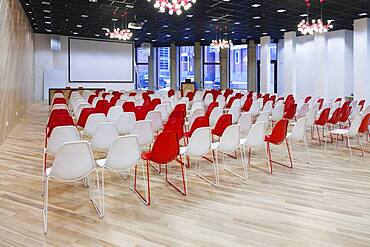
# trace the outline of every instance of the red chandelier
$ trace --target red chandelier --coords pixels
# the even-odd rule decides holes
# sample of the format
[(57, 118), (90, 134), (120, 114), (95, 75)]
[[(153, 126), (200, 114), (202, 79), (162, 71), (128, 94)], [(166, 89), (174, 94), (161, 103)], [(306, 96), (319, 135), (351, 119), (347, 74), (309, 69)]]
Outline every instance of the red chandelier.
[(312, 35), (315, 33), (322, 33), (327, 32), (334, 27), (331, 20), (327, 20), (327, 24), (324, 23), (322, 15), (322, 8), (325, 1), (326, 0), (320, 0), (321, 14), (321, 18), (317, 20), (313, 19), (310, 23), (309, 16), (309, 10), (311, 6), (311, 4), (310, 0), (305, 0), (305, 1), (307, 8), (307, 20), (303, 20), (297, 25), (298, 29), (298, 31), (305, 35), (309, 34)]
[[(192, 4), (196, 3), (196, 0), (170, 0), (172, 1), (166, 0), (155, 0), (154, 7), (160, 10), (158, 11), (162, 13), (166, 12), (166, 9), (168, 9), (168, 13), (172, 16), (175, 12), (177, 15), (181, 15), (184, 9), (184, 11), (185, 11), (192, 7)], [(151, 2), (151, 0), (148, 0), (148, 2)]]

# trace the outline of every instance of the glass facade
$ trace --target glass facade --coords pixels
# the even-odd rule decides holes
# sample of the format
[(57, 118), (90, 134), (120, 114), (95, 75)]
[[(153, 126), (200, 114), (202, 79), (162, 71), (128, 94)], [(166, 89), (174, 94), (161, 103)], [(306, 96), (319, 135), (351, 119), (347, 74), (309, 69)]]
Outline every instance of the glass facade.
[(158, 89), (162, 89), (169, 90), (170, 88), (170, 47), (159, 47), (158, 49), (157, 47), (158, 56), (157, 54), (158, 62), (157, 60), (158, 72), (158, 83), (157, 87)]
[(231, 47), (230, 52), (230, 88), (235, 89), (247, 89), (248, 85), (248, 46), (246, 45), (235, 45)]
[(137, 83), (136, 88), (138, 89), (147, 90), (148, 88), (148, 56), (146, 56), (146, 55), (143, 48), (139, 47), (137, 48), (136, 49), (136, 81)]
[(180, 83), (185, 82), (185, 79), (189, 79), (194, 82), (194, 46), (180, 46), (179, 49), (179, 54), (180, 60), (179, 64), (180, 68), (179, 73), (180, 71)]
[(204, 50), (203, 77), (204, 84), (204, 88), (211, 89), (213, 88), (218, 89), (220, 88), (220, 56), (219, 51), (216, 50), (209, 46), (204, 46)]

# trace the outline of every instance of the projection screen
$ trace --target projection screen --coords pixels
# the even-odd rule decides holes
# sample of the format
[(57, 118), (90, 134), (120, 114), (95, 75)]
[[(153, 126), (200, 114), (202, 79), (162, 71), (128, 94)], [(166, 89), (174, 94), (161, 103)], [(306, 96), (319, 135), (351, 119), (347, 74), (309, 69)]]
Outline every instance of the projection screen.
[(133, 47), (133, 43), (128, 43), (105, 41), (69, 38), (69, 82), (104, 82), (108, 83), (115, 82), (119, 82), (132, 83), (133, 81), (134, 60)]

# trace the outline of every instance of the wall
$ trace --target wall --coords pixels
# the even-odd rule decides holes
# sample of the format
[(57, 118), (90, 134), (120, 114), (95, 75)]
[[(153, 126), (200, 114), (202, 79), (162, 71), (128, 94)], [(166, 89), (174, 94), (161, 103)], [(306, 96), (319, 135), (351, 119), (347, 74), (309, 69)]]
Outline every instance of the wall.
[(33, 33), (28, 21), (19, 2), (14, 0), (1, 0), (0, 3), (0, 89), (0, 143), (4, 140), (33, 101), (34, 99), (34, 46)]
[[(103, 87), (107, 89), (118, 90), (131, 90), (134, 86), (134, 84), (128, 83), (68, 83), (68, 37), (64, 36), (60, 36), (61, 46), (61, 51), (51, 51), (50, 45), (50, 41), (51, 35), (47, 34), (35, 34), (35, 96), (36, 100), (47, 100), (47, 98), (43, 97), (44, 85), (44, 69), (54, 69), (62, 71), (64, 75), (64, 79), (65, 83), (63, 86), (76, 87), (82, 86), (83, 87)], [(62, 85), (59, 84), (54, 85), (54, 86), (58, 87)], [(53, 86), (53, 84), (49, 85)]]

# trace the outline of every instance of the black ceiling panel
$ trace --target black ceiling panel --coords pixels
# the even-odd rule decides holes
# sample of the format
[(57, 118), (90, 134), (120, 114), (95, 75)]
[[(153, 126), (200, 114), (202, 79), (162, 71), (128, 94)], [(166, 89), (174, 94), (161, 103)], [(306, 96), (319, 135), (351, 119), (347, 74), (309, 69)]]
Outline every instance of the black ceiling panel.
[[(234, 43), (252, 39), (257, 40), (266, 33), (274, 39), (282, 38), (284, 33), (280, 30), (295, 31), (298, 22), (303, 19), (299, 16), (307, 12), (304, 0), (198, 0), (190, 9), (179, 16), (166, 13), (160, 13), (153, 7), (153, 3), (146, 0), (95, 0), (96, 2), (88, 0), (20, 0), (32, 26), (36, 33), (49, 33), (61, 35), (97, 38), (106, 38), (104, 28), (113, 28), (113, 19), (118, 19), (116, 26), (121, 27), (123, 12), (128, 11), (128, 21), (146, 22), (142, 30), (133, 30), (135, 41), (138, 44), (142, 42), (151, 42), (156, 46), (168, 45), (172, 41), (185, 44), (197, 41), (207, 44), (215, 37), (216, 26), (226, 27), (228, 38), (232, 39)], [(353, 20), (365, 17), (358, 14), (366, 13), (370, 16), (370, 0), (327, 0), (324, 5), (323, 14), (325, 19), (334, 19), (334, 30), (343, 29), (353, 29)], [(312, 6), (310, 11), (312, 18), (320, 18), (320, 7), (319, 0), (311, 0)], [(252, 7), (253, 4), (260, 4), (260, 7)], [(287, 10), (282, 13), (276, 11), (281, 9)], [(257, 15), (260, 19), (254, 19)]]

